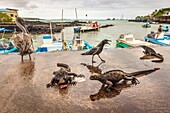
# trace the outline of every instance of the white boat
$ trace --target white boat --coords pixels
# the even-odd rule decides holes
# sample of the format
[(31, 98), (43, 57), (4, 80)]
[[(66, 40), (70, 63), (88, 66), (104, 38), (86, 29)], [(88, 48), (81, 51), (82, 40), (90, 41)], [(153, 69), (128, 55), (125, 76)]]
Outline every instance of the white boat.
[(92, 47), (89, 43), (84, 40), (83, 40), (78, 36), (74, 36), (74, 37), (71, 43), (68, 44), (68, 45), (70, 49), (68, 50), (85, 50), (93, 48)]
[(136, 40), (133, 36), (133, 34), (124, 34), (126, 35), (122, 34), (119, 38), (120, 39), (116, 40), (116, 47), (127, 48), (133, 47), (137, 47), (141, 45), (151, 46), (155, 45), (154, 44), (147, 42), (139, 40)]
[(77, 27), (74, 27), (74, 32), (84, 32), (93, 31), (97, 31), (99, 28), (99, 23), (96, 21), (88, 21), (86, 25)]
[(37, 52), (47, 52), (59, 50), (63, 50), (64, 49), (62, 40), (58, 39), (60, 40), (54, 41), (53, 42), (53, 38), (50, 36), (45, 36), (41, 37), (43, 38), (43, 44), (39, 47), (38, 48), (36, 51)]

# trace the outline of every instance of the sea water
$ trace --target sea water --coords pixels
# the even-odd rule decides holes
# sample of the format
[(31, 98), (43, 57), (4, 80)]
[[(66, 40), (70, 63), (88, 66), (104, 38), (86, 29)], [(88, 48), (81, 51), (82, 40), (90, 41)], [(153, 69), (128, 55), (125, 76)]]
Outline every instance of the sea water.
[[(115, 25), (105, 28), (100, 28), (99, 31), (95, 31), (80, 33), (80, 35), (81, 39), (85, 40), (90, 44), (93, 46), (96, 46), (101, 40), (106, 39), (112, 40), (111, 45), (107, 45), (106, 48), (115, 48), (116, 43), (116, 39), (122, 34), (129, 34), (129, 33), (133, 34), (133, 35), (135, 39), (144, 40), (144, 37), (152, 31), (157, 32), (157, 30), (160, 24), (151, 24), (151, 28), (143, 28), (142, 25), (144, 23), (140, 22), (129, 22), (126, 20), (96, 20), (102, 25), (111, 24)], [(73, 27), (65, 27), (62, 32), (64, 32), (64, 39), (67, 41), (71, 41), (73, 39), (74, 35), (79, 35), (78, 33), (74, 33)], [(42, 42), (42, 35), (39, 35), (37, 39), (38, 40), (35, 44), (38, 46), (40, 46)], [(62, 37), (61, 33), (57, 33), (53, 35), (57, 38), (61, 38)]]

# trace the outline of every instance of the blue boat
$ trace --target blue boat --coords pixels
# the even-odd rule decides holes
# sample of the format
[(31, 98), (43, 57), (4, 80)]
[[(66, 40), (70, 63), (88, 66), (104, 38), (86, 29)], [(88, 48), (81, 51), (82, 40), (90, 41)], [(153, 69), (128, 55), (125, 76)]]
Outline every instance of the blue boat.
[(165, 32), (169, 31), (169, 27), (168, 26), (164, 26), (162, 25), (161, 27), (163, 32), (164, 30)]
[(50, 36), (44, 36), (42, 37), (43, 41), (43, 44), (39, 47), (38, 48), (36, 51), (37, 52), (47, 52), (59, 50), (63, 50), (63, 44), (62, 40), (54, 41), (53, 42), (53, 38)]
[(145, 41), (150, 42), (154, 44), (158, 44), (162, 46), (169, 46), (170, 44), (170, 33), (163, 33), (163, 32), (157, 37), (159, 38), (150, 38), (147, 36), (144, 37)]
[(2, 49), (0, 50), (0, 54), (8, 54), (14, 52), (18, 52), (18, 49), (15, 47), (14, 47), (10, 49)]
[(14, 30), (12, 30), (5, 28), (0, 28), (0, 33), (5, 32), (14, 32)]
[(77, 37), (76, 37), (71, 41), (63, 41), (59, 39), (60, 40), (54, 41), (53, 40), (51, 36), (43, 36), (43, 44), (39, 47), (38, 48), (36, 51), (37, 52), (47, 52), (59, 50), (75, 50), (73, 51), (78, 50), (91, 49), (92, 47), (89, 43)]

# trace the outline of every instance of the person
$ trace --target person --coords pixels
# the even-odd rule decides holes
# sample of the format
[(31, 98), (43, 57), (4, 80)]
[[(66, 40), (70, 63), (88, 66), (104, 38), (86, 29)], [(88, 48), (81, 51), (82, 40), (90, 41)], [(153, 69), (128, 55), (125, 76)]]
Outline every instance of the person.
[(162, 32), (162, 28), (161, 24), (158, 28), (158, 32), (161, 33)]
[(161, 24), (158, 28), (157, 34), (156, 32), (155, 34), (155, 38), (159, 38), (157, 37), (161, 34), (162, 30), (161, 26), (162, 28)]
[(154, 38), (155, 36), (155, 35), (154, 31), (150, 31), (152, 32), (146, 36), (149, 38)]

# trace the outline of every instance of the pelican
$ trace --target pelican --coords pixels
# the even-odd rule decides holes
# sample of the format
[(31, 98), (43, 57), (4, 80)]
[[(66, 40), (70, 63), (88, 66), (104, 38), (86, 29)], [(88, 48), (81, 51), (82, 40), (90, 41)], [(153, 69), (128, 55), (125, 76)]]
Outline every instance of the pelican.
[(31, 35), (29, 33), (28, 29), (27, 29), (24, 21), (21, 17), (17, 17), (15, 22), (18, 27), (22, 30), (22, 32), (18, 34), (15, 34), (13, 38), (14, 42), (15, 45), (20, 52), (19, 56), (20, 55), (21, 55), (21, 59), (23, 62), (23, 56), (28, 55), (29, 55), (29, 59), (31, 60), (31, 54), (32, 54), (34, 49), (33, 45), (33, 41)]

